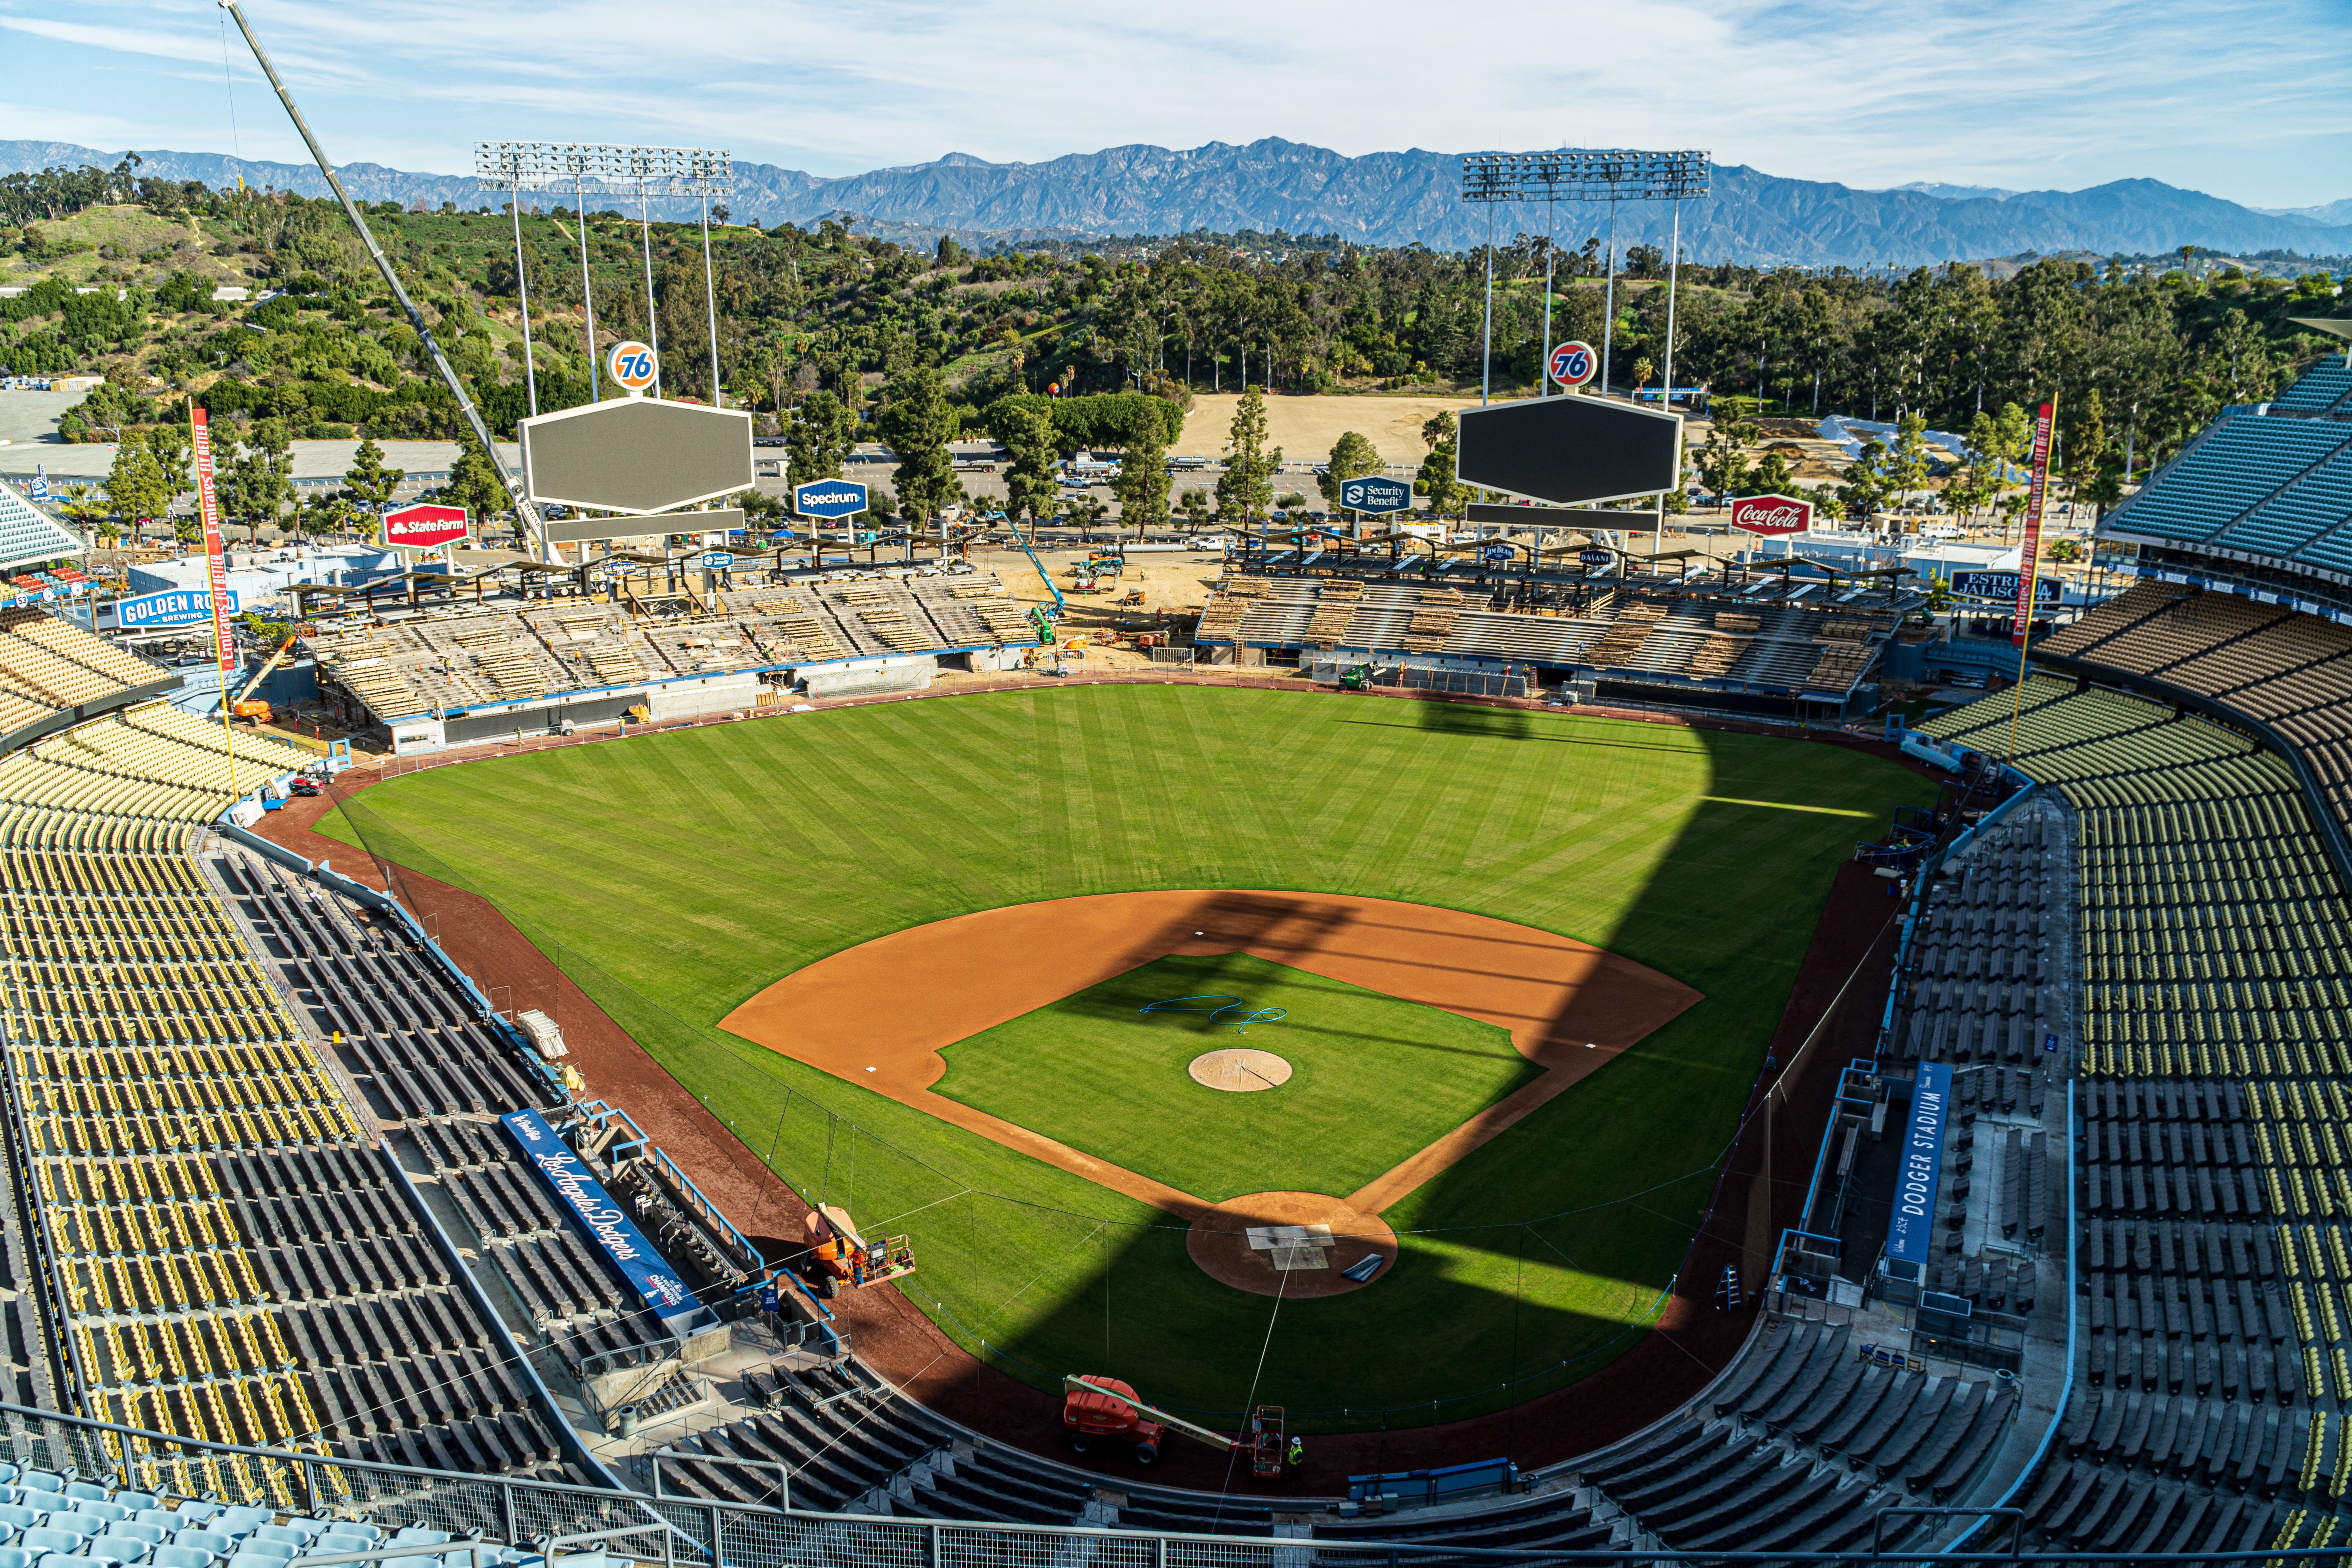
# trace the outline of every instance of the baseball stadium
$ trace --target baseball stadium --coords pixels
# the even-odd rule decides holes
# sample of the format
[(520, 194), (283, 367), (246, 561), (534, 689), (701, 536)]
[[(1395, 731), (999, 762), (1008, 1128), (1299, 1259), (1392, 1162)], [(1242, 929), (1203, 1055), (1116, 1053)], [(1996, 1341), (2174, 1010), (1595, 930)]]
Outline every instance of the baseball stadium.
[[(1477, 504), (1475, 540), (1250, 528), (1149, 658), (1072, 674), (1068, 626), (1015, 589), (1034, 537), (987, 564), (971, 529), (902, 527), (900, 568), (615, 547), (752, 487), (751, 419), (740, 411), (633, 396), (524, 419), (515, 512), (543, 560), (299, 585), (285, 644), (239, 678), (204, 416), (191, 416), (215, 638), (207, 707), (132, 643), (36, 601), (0, 610), (0, 904), (6, 928), (0, 1211), (0, 1568), (982, 1568), (1066, 1562), (1162, 1568), (1498, 1563), (2327, 1560), (2352, 1521), (2352, 364), (2335, 355), (2269, 403), (2230, 407), (2096, 525), (2121, 578), (2069, 620), (2037, 622), (2032, 542), (1993, 678), (1896, 703), (1897, 679), (1950, 662), (1952, 622), (1902, 567), (1633, 548), (1642, 515), (1591, 510), (1679, 483), (1680, 416), (1567, 395), (1462, 414), (1461, 478), (1528, 500)], [(236, 723), (243, 695), (295, 652), (357, 746)], [(0, 565), (69, 560), (83, 542), (0, 486)], [(2042, 407), (2032, 495), (2039, 529), (2052, 415)]]

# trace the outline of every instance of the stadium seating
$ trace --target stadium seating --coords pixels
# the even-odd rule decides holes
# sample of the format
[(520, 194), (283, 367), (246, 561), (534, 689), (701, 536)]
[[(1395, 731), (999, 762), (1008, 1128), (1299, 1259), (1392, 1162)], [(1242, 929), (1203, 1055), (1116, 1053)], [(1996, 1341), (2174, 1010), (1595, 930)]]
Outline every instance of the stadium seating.
[(2352, 375), (2343, 356), (2323, 360), (2269, 405), (2230, 409), (2103, 522), (2101, 535), (2228, 550), (2341, 572), (2352, 570), (2352, 422), (2344, 418)]
[[(305, 881), (257, 856), (225, 855), (215, 863), (234, 910), (267, 950), (293, 1005), (307, 1011), (313, 1034), (329, 1039), (371, 1091), (370, 1113), (380, 1127), (403, 1127), (468, 1232), (457, 1238), (494, 1262), (548, 1343), (572, 1368), (660, 1363), (675, 1356), (674, 1337), (623, 1289), (488, 1117), (520, 1107), (554, 1105), (562, 1094), (507, 1033), (483, 1022), (478, 1005), (427, 955), (411, 928)], [(649, 1386), (633, 1403), (642, 1405), (660, 1392)]]
[(1403, 653), (1594, 669), (1626, 676), (1843, 695), (1865, 675), (1895, 626), (1886, 611), (1817, 607), (1735, 594), (1722, 583), (1677, 595), (1605, 590), (1580, 613), (1498, 607), (1501, 595), (1443, 584), (1276, 575), (1240, 575), (1228, 580), (1208, 604), (1195, 631), (1196, 644), (1297, 647), (1305, 652)]
[(168, 679), (170, 674), (35, 606), (0, 609), (0, 735), (10, 732), (62, 710), (107, 700)]
[[(0, 904), (16, 1024), (8, 1049), (16, 1090), (10, 1204), (48, 1238), (56, 1295), (46, 1344), (26, 1312), (10, 1311), (10, 1363), (37, 1389), (110, 1420), (224, 1442), (320, 1448), (457, 1470), (561, 1474), (562, 1450), (500, 1328), (457, 1278), (450, 1256), (362, 1133), (348, 1103), (188, 848), (189, 826), (228, 804), (230, 759), (221, 730), (156, 703), (78, 725), (0, 761)], [(308, 753), (240, 735), (237, 763), (247, 784), (309, 762)]]
[(321, 627), (307, 640), (324, 672), (383, 721), (700, 676), (797, 667), (846, 658), (1036, 644), (1038, 637), (1024, 613), (993, 574), (967, 574), (804, 583), (720, 591), (709, 599), (667, 598), (623, 605), (572, 600), (533, 605), (491, 603), (432, 609), (399, 618)]
[[(2127, 589), (2047, 645), (2049, 650), (2138, 677), (2153, 678), (2210, 698), (2271, 727), (2294, 745), (2314, 774), (2330, 811), (2338, 822), (2352, 828), (2352, 629), (2318, 616), (2228, 595), (2143, 582)], [(2203, 635), (2185, 635), (2178, 626), (2193, 615)], [(2224, 637), (2210, 635), (2220, 627), (2238, 628)]]
[[(2233, 731), (2115, 693), (2039, 679), (2027, 687), (2016, 765), (2062, 795), (2074, 823), (2081, 1208), (2075, 1395), (2061, 1449), (2043, 1463), (2025, 1503), (2032, 1537), (2054, 1550), (2214, 1551), (2285, 1544), (2298, 1529), (2293, 1499), (2308, 1497), (2320, 1513), (2345, 1489), (2340, 1402), (2352, 1397), (2351, 1261), (2336, 1222), (2352, 1210), (2338, 1131), (2352, 1116), (2352, 1043), (2345, 978), (2352, 909), (2290, 768)], [(2005, 694), (1931, 720), (1925, 728), (1947, 740), (2005, 736), (2016, 700)], [(2083, 637), (2086, 657), (2175, 607), (2175, 597), (2148, 590)], [(2210, 616), (2136, 645), (2189, 662), (2214, 657)]]

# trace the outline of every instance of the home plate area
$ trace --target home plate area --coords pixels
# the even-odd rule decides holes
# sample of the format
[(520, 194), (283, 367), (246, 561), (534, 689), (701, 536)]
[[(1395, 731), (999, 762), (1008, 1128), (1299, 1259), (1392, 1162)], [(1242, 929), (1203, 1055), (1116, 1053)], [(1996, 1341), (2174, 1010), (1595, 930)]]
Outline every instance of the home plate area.
[(1280, 1271), (1328, 1268), (1329, 1249), (1336, 1245), (1328, 1225), (1252, 1226), (1245, 1229), (1248, 1245), (1253, 1250), (1268, 1252), (1271, 1267)]
[(1295, 1299), (1333, 1296), (1361, 1289), (1391, 1273), (1399, 1258), (1395, 1233), (1380, 1216), (1360, 1211), (1345, 1200), (1321, 1194), (1290, 1191), (1251, 1194), (1219, 1204), (1195, 1218), (1187, 1234), (1187, 1251), (1197, 1266), (1221, 1282), (1253, 1293)]

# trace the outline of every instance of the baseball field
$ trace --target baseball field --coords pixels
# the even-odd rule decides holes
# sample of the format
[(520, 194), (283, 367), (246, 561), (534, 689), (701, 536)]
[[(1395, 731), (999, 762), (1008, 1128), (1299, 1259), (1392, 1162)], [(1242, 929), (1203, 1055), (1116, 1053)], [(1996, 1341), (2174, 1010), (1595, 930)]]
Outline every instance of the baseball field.
[[(1491, 1410), (1593, 1373), (1634, 1342), (1682, 1260), (1840, 861), (1929, 787), (1896, 766), (1835, 746), (1591, 718), (1318, 694), (1134, 685), (977, 695), (793, 715), (432, 770), (369, 787), (320, 830), (489, 899), (803, 1196), (848, 1205), (867, 1231), (911, 1236), (921, 1265), (907, 1293), (965, 1348), (1039, 1387), (1069, 1372), (1108, 1372), (1191, 1411), (1234, 1411), (1250, 1396), (1287, 1405), (1305, 1430), (1414, 1426)], [(1395, 1233), (1394, 1255), (1369, 1286), (1287, 1301), (1215, 1279), (1187, 1253), (1188, 1215), (1244, 1193), (1351, 1194)], [(1672, 994), (1613, 1040), (1574, 1003), (1532, 1020), (1514, 1012), (1543, 964), (1564, 965), (1556, 993)], [(1272, 1055), (1291, 1076), (1262, 1092), (1221, 1092), (1186, 1071), (1204, 1053), (1242, 1046)], [(1152, 895), (1183, 929), (1124, 946), (1102, 935), (1112, 894)], [(964, 921), (1023, 911), (1017, 951), (974, 942)], [(823, 978), (864, 975), (847, 1004)], [(1003, 978), (1036, 955), (1025, 992)]]

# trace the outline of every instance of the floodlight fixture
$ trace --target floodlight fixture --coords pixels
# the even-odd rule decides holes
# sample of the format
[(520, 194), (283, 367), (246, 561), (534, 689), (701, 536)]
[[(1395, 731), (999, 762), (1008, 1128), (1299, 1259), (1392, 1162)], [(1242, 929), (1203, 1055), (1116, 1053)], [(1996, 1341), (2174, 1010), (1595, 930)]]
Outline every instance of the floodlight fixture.
[(1675, 200), (1710, 195), (1711, 153), (1705, 151), (1649, 152), (1623, 149), (1562, 149), (1549, 152), (1473, 153), (1463, 158), (1463, 200), (1476, 203), (1524, 200), (1573, 200), (1594, 201)]
[(571, 189), (605, 195), (641, 194), (686, 196), (726, 195), (734, 191), (732, 158), (729, 152), (706, 149), (609, 144), (511, 142), (485, 142), (475, 145), (476, 174), (483, 183), (513, 189)]
[[(1615, 205), (1622, 201), (1665, 200), (1675, 204), (1670, 254), (1664, 400), (1671, 401), (1674, 311), (1681, 200), (1711, 195), (1711, 152), (1695, 150), (1658, 152), (1626, 149), (1560, 149), (1538, 152), (1472, 153), (1463, 156), (1462, 200), (1488, 207), (1486, 303), (1481, 406), (1486, 404), (1491, 375), (1493, 213), (1496, 203), (1542, 200), (1549, 210), (1558, 200), (1607, 202), (1612, 205), (1601, 392), (1607, 396), (1614, 313)], [(1550, 248), (1548, 231), (1544, 363), (1549, 358)]]
[[(519, 201), (522, 190), (572, 190), (584, 219), (586, 195), (636, 195), (640, 202), (648, 322), (658, 367), (658, 330), (650, 247), (650, 200), (690, 196), (700, 201), (713, 403), (723, 407), (715, 306), (715, 279), (709, 236), (710, 199), (734, 192), (732, 154), (723, 150), (616, 144), (507, 141), (475, 143), (476, 175), (480, 182), (514, 192), (518, 273), (523, 268)], [(601, 396), (586, 223), (580, 224), (581, 264), (593, 401)], [(531, 369), (526, 300), (526, 367), (536, 413), (535, 375)], [(655, 394), (661, 395), (657, 369)]]

